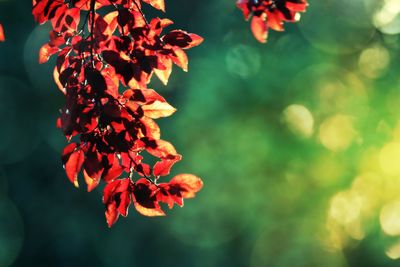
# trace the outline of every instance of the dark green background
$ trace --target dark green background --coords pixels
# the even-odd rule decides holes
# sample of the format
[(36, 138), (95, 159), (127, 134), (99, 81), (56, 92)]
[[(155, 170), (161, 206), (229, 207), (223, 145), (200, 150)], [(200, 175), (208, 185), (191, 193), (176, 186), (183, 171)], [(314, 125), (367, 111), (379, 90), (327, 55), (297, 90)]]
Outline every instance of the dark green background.
[[(120, 218), (111, 230), (106, 226), (100, 188), (89, 194), (82, 188), (78, 190), (66, 179), (60, 160), (60, 153), (66, 141), (54, 124), (64, 100), (52, 79), (53, 59), (43, 66), (37, 63), (39, 47), (48, 40), (49, 25), (37, 26), (31, 17), (31, 1), (0, 0), (0, 22), (4, 25), (7, 41), (0, 44), (0, 267), (15, 266), (133, 266), (214, 267), (227, 266), (256, 267), (398, 267), (400, 262), (389, 258), (386, 254), (400, 240), (395, 228), (400, 226), (400, 209), (396, 209), (400, 192), (400, 172), (396, 166), (400, 153), (393, 151), (400, 139), (399, 36), (396, 31), (378, 30), (371, 22), (386, 1), (351, 0), (324, 1), (314, 0), (298, 24), (287, 24), (285, 33), (270, 32), (268, 44), (257, 43), (233, 0), (205, 1), (166, 0), (167, 15), (145, 8), (146, 14), (170, 18), (177, 23), (173, 26), (204, 36), (205, 43), (189, 51), (189, 73), (174, 68), (169, 84), (165, 87), (154, 77), (151, 87), (156, 89), (179, 110), (171, 117), (159, 120), (163, 138), (173, 143), (184, 158), (174, 169), (173, 173), (193, 173), (203, 178), (204, 188), (195, 199), (186, 201), (184, 209), (176, 208), (162, 218), (145, 218), (131, 209), (128, 218)], [(385, 210), (395, 222), (385, 229)]]

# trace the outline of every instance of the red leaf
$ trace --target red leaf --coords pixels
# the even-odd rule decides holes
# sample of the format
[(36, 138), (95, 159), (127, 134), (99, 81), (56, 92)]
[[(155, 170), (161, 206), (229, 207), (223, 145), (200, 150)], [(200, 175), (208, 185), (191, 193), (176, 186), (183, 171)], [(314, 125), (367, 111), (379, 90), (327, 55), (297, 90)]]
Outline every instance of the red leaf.
[(49, 60), (50, 56), (51, 56), (59, 51), (59, 48), (57, 47), (52, 47), (48, 44), (44, 44), (40, 49), (39, 54), (39, 63), (41, 64), (45, 63)]
[(190, 174), (181, 174), (172, 178), (170, 182), (169, 183), (170, 186), (175, 186), (179, 187), (181, 193), (183, 198), (193, 198), (198, 191), (202, 188), (203, 184), (202, 180), (198, 177), (194, 175)]
[(307, 5), (307, 0), (281, 0), (277, 1), (265, 0), (237, 0), (237, 7), (241, 9), (246, 20), (252, 17), (251, 25), (251, 29), (256, 39), (262, 43), (266, 42), (269, 28), (278, 31), (283, 31), (283, 26), (284, 22), (294, 22), (298, 20), (298, 12), (305, 12)]
[(108, 204), (107, 203), (105, 215), (107, 223), (109, 228), (113, 227), (112, 226), (117, 220), (119, 216), (119, 211), (118, 213), (116, 202), (112, 202)]
[(0, 42), (4, 42), (5, 40), (4, 30), (2, 24), (0, 24)]
[(290, 10), (296, 12), (305, 12), (307, 5), (308, 5), (306, 1), (305, 1), (301, 3), (292, 2), (288, 1), (286, 4), (286, 7)]
[(129, 206), (131, 202), (130, 196), (133, 184), (129, 178), (122, 179), (116, 180), (106, 185), (103, 192), (103, 202), (106, 206), (106, 210), (105, 214), (108, 225), (110, 227), (115, 223), (118, 218), (120, 214), (127, 217)]
[(268, 12), (268, 18), (267, 23), (268, 27), (276, 31), (283, 31), (283, 22), (281, 18), (279, 16), (279, 12)]
[(259, 42), (264, 43), (266, 42), (268, 33), (267, 32), (268, 29), (267, 26), (266, 22), (261, 18), (256, 16), (254, 16), (251, 21), (251, 29), (255, 37)]
[(182, 157), (180, 156), (182, 155), (176, 155), (174, 159), (163, 159), (160, 161), (156, 162), (153, 169), (153, 175), (156, 177), (161, 176), (165, 176), (169, 175), (171, 167), (178, 161), (180, 161)]
[(203, 42), (203, 38), (198, 35), (194, 34), (190, 34), (184, 31), (180, 30), (173, 30), (167, 34), (162, 38), (165, 43), (172, 46), (177, 46), (184, 49), (188, 49), (198, 45), (202, 43)]
[(86, 158), (84, 162), (84, 175), (85, 181), (88, 187), (89, 192), (93, 190), (99, 183), (102, 174), (104, 170), (103, 164), (102, 164), (101, 160), (101, 156), (95, 149), (94, 151), (90, 151), (86, 154)]
[(119, 204), (118, 207), (118, 211), (122, 216), (126, 217), (128, 214), (128, 208), (130, 204), (131, 200), (131, 195), (129, 191), (125, 191), (121, 193), (120, 198)]
[(174, 158), (177, 153), (173, 145), (170, 143), (164, 140), (154, 140), (156, 147), (147, 147), (146, 150), (152, 155), (159, 158), (167, 158), (171, 157)]
[(111, 167), (104, 171), (103, 176), (104, 181), (106, 182), (110, 182), (114, 180), (119, 177), (122, 173), (124, 168), (120, 165), (119, 161), (116, 155), (112, 155), (112, 158)]
[(76, 144), (74, 143), (70, 143), (64, 150), (63, 155), (63, 159), (66, 173), (70, 181), (77, 187), (78, 187), (78, 183), (77, 178), (81, 168), (84, 161), (84, 154), (81, 149), (77, 148)]
[(237, 7), (242, 10), (243, 14), (245, 19), (248, 20), (250, 15), (250, 11), (247, 4), (248, 0), (238, 0), (237, 3)]
[(158, 203), (158, 201), (154, 191), (156, 190), (155, 186), (152, 186), (149, 181), (144, 178), (140, 178), (135, 184), (132, 196), (133, 197), (134, 205), (137, 211), (143, 215), (152, 217), (155, 216), (165, 216), (165, 213), (161, 209)]

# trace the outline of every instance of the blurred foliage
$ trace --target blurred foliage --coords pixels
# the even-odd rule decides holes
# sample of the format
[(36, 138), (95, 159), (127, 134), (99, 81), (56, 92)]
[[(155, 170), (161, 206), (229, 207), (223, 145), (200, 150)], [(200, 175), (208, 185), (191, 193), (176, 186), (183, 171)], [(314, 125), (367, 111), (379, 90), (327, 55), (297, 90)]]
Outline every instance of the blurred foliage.
[[(175, 69), (168, 87), (155, 80), (152, 86), (161, 91), (178, 110), (175, 115), (160, 122), (164, 137), (174, 143), (184, 158), (173, 171), (195, 173), (203, 178), (205, 186), (196, 199), (186, 201), (187, 209), (174, 209), (165, 218), (146, 218), (134, 213), (109, 230), (105, 224), (100, 190), (87, 195), (84, 189), (76, 190), (65, 177), (59, 156), (65, 141), (55, 126), (58, 110), (63, 104), (63, 97), (52, 81), (52, 68), (54, 60), (45, 65), (37, 65), (37, 50), (47, 39), (48, 26), (36, 26), (30, 14), (30, 2), (21, 3), (15, 0), (0, 0), (0, 20), (4, 25), (7, 41), (0, 45), (0, 254), (0, 266), (173, 266), (210, 267), (217, 266), (276, 267), (392, 267), (400, 265), (400, 60), (400, 0), (310, 1), (310, 7), (297, 25), (287, 25), (284, 33), (271, 33), (267, 44), (263, 45), (254, 40), (233, 0), (210, 1), (167, 1), (167, 11), (178, 27), (202, 35), (206, 40), (204, 44), (190, 52), (190, 69), (187, 74)], [(160, 12), (150, 15), (163, 16)]]

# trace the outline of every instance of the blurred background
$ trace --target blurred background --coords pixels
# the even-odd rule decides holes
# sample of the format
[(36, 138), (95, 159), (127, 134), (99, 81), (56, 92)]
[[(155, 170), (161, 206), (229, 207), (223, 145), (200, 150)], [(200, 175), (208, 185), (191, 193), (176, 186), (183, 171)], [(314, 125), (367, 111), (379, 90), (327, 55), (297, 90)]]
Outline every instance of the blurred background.
[(258, 44), (251, 34), (249, 23), (244, 21), (233, 0), (205, 1), (167, 0), (167, 15), (145, 8), (147, 16), (167, 16), (176, 22), (175, 27), (199, 34), (205, 38), (204, 44), (190, 51), (189, 72), (185, 73), (175, 68), (167, 87), (155, 79), (151, 85), (179, 110), (173, 116), (159, 121), (164, 139), (172, 142), (185, 158), (173, 168), (173, 173), (194, 173), (203, 178), (205, 186), (195, 199), (186, 201), (184, 209), (176, 208), (162, 218), (148, 218), (140, 216), (132, 209), (128, 218), (120, 219), (111, 230), (106, 226), (100, 188), (89, 194), (83, 189), (75, 189), (65, 176), (60, 160), (61, 151), (67, 141), (54, 124), (65, 99), (52, 80), (53, 59), (45, 65), (38, 65), (38, 50), (48, 39), (49, 25), (36, 26), (31, 15), (31, 1), (0, 0), (0, 21), (5, 27), (6, 41), (0, 45), (0, 266), (85, 266), (266, 267), (400, 267), (400, 60), (400, 0), (310, 0), (310, 7), (298, 24), (287, 24), (285, 33), (270, 32), (268, 44)]

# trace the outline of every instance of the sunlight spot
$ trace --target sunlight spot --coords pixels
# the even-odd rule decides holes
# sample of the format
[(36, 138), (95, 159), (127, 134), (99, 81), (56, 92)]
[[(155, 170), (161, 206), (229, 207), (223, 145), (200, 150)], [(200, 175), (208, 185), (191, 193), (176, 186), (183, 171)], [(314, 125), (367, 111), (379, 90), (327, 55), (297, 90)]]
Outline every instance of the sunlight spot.
[(396, 34), (400, 33), (400, 15), (399, 17), (400, 9), (400, 2), (397, 0), (385, 0), (385, 3), (381, 9), (376, 12), (373, 16), (372, 21), (375, 27), (380, 31), (386, 34)]
[(362, 203), (362, 198), (357, 194), (350, 191), (344, 191), (338, 193), (332, 198), (329, 211), (329, 215), (336, 221), (341, 224), (344, 225), (352, 223), (357, 220), (361, 213)]
[(379, 160), (381, 168), (386, 174), (391, 175), (400, 175), (400, 143), (398, 142), (392, 142), (387, 144), (381, 149), (379, 157)]
[(350, 116), (338, 114), (330, 117), (325, 120), (321, 125), (319, 129), (319, 138), (322, 144), (328, 149), (336, 152), (345, 150), (349, 147), (357, 136), (357, 132), (354, 128), (353, 121), (355, 120)]
[(348, 235), (352, 238), (356, 240), (360, 240), (364, 239), (365, 235), (365, 232), (361, 222), (361, 220), (359, 217), (358, 219), (346, 225), (345, 224), (345, 229)]
[(362, 51), (362, 52), (359, 58), (359, 67), (362, 73), (366, 76), (370, 78), (376, 78), (380, 76), (388, 66), (390, 61), (390, 57), (389, 53), (387, 49), (381, 46), (373, 46)]
[(355, 178), (352, 184), (351, 190), (355, 193), (362, 197), (363, 204), (362, 211), (363, 215), (373, 215), (377, 207), (380, 202), (382, 195), (382, 191), (383, 187), (382, 178), (374, 173), (363, 173)]
[(382, 229), (387, 235), (394, 236), (400, 235), (400, 200), (397, 200), (386, 204), (382, 209), (380, 215), (380, 222)]
[(336, 221), (329, 217), (326, 223), (326, 228), (328, 232), (327, 236), (327, 240), (325, 242), (325, 246), (327, 246), (330, 250), (337, 251), (341, 251), (344, 247), (347, 241), (347, 235), (344, 231), (341, 225), (339, 225)]
[(400, 143), (400, 121), (398, 121), (394, 129), (393, 130), (392, 134), (393, 138), (395, 141), (399, 141)]
[(292, 132), (302, 137), (308, 138), (312, 136), (314, 129), (314, 119), (312, 114), (305, 106), (301, 105), (294, 104), (287, 107), (283, 112), (283, 119), (284, 121)]
[(391, 259), (396, 260), (396, 259), (400, 259), (400, 242), (398, 242), (394, 244), (387, 248), (385, 252), (387, 256)]

